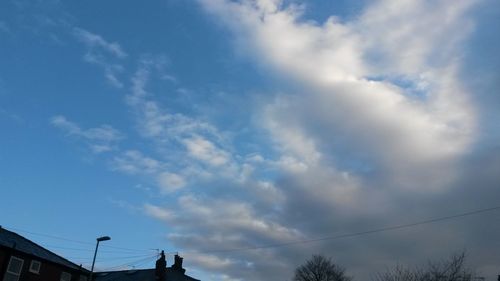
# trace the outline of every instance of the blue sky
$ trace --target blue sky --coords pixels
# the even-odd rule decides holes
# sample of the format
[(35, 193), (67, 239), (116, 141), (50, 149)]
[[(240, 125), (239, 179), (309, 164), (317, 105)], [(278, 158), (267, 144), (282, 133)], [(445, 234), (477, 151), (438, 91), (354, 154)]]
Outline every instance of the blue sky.
[[(191, 1), (68, 1), (3, 1), (0, 5), (0, 181), (0, 225), (18, 232), (78, 263), (89, 265), (96, 236), (111, 235), (97, 261), (97, 269), (152, 267), (156, 249), (183, 254), (188, 273), (203, 280), (265, 280), (290, 278), (295, 267), (313, 254), (322, 253), (344, 265), (351, 274), (363, 280), (381, 268), (399, 263), (417, 265), (467, 248), (471, 264), (490, 280), (497, 275), (499, 256), (492, 252), (500, 230), (496, 213), (357, 238), (247, 251), (225, 251), (355, 232), (499, 205), (500, 155), (499, 99), (500, 41), (496, 35), (500, 19), (500, 5), (493, 0), (425, 1), (406, 0), (352, 1), (203, 0)], [(75, 241), (61, 240), (37, 234), (48, 234)]]

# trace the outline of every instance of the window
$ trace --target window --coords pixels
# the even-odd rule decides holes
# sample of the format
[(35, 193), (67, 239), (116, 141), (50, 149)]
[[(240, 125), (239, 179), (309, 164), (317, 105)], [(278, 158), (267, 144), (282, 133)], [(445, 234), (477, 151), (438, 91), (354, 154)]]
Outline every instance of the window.
[(71, 274), (66, 272), (62, 272), (61, 274), (60, 281), (71, 281)]
[(12, 256), (11, 256), (7, 269), (5, 273), (3, 281), (18, 281), (20, 277), (24, 261), (25, 260)]
[(38, 274), (40, 271), (41, 266), (41, 262), (34, 260), (32, 260), (30, 266), (29, 270), (30, 272)]

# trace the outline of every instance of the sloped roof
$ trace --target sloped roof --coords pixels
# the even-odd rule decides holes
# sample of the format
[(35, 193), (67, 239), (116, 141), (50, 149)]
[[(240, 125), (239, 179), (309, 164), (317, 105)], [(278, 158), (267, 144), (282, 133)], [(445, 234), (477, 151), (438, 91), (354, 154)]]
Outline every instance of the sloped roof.
[[(96, 281), (155, 281), (155, 269), (143, 269), (139, 270), (129, 270), (117, 271), (99, 272), (94, 275)], [(200, 281), (184, 274), (182, 272), (175, 270), (171, 268), (166, 268), (166, 277), (165, 281)]]
[[(65, 266), (66, 267), (78, 270), (80, 266), (48, 250), (24, 237), (14, 232), (5, 229), (0, 226), (0, 246), (9, 248), (13, 248), (18, 251), (37, 257), (41, 259)], [(82, 267), (81, 270), (88, 271)]]

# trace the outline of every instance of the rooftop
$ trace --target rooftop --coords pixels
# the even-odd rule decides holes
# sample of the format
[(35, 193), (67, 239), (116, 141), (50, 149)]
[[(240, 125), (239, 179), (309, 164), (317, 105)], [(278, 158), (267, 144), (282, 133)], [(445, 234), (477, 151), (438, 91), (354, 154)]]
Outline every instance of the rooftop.
[(69, 268), (78, 269), (87, 270), (72, 262), (50, 251), (26, 238), (14, 232), (8, 230), (0, 226), (0, 247), (12, 248), (20, 252), (37, 257), (41, 259), (65, 266)]
[[(155, 269), (143, 269), (139, 270), (126, 270), (120, 271), (100, 272), (95, 274), (95, 281), (133, 281), (152, 280), (156, 280), (155, 275)], [(198, 280), (186, 275), (183, 273), (170, 267), (166, 268), (166, 272), (165, 276), (167, 281), (200, 281)]]

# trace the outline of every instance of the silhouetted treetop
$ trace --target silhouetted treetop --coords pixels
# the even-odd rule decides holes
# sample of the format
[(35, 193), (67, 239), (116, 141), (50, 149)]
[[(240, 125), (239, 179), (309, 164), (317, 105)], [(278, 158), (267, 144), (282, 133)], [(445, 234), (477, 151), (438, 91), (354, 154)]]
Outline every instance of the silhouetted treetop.
[(314, 255), (311, 259), (307, 260), (304, 264), (296, 268), (295, 272), (294, 281), (349, 281), (352, 279), (350, 277), (346, 276), (344, 268), (332, 262), (331, 258), (327, 258), (321, 255)]

